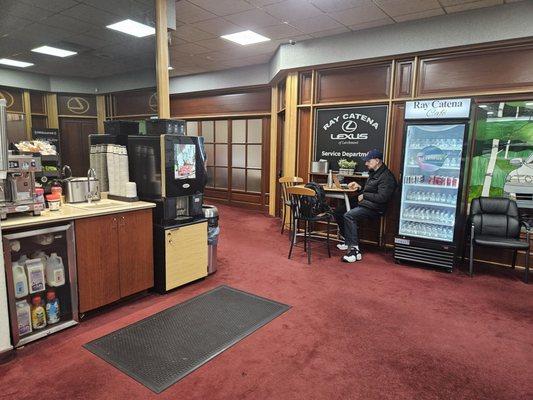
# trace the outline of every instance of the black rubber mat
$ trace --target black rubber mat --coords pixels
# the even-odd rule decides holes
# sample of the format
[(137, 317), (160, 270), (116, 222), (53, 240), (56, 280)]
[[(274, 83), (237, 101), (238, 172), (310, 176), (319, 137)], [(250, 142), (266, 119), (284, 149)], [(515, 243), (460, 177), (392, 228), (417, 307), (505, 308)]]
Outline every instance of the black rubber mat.
[(228, 348), (286, 311), (291, 307), (286, 305), (226, 286), (221, 286), (207, 292), (84, 345), (87, 349), (157, 393), (161, 392)]

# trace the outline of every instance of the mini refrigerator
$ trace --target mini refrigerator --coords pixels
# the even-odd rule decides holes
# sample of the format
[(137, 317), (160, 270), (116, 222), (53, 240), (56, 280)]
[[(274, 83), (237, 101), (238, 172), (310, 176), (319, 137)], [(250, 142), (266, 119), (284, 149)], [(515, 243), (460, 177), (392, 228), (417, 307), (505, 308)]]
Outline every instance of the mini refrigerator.
[[(28, 230), (18, 230), (14, 232), (8, 232), (3, 235), (3, 247), (7, 289), (7, 299), (11, 329), (11, 338), (14, 346), (19, 347), (36, 340), (72, 326), (78, 324), (78, 303), (75, 246), (73, 225), (69, 224)], [(33, 326), (34, 308), (34, 300), (37, 296), (43, 309), (35, 311), (35, 320), (46, 317), (46, 325)], [(47, 270), (45, 265), (50, 257), (55, 261), (55, 268)], [(59, 305), (47, 300), (49, 292), (54, 292)], [(39, 267), (43, 264), (44, 268)]]
[(447, 113), (440, 110), (429, 114), (434, 118), (424, 118), (425, 114), (417, 119), (408, 119), (409, 115), (406, 110), (406, 123), (404, 141), (399, 229), (395, 239), (394, 257), (398, 261), (412, 262), (445, 269), (451, 272), (456, 260), (458, 247), (457, 243), (460, 239), (463, 228), (464, 212), (461, 208), (465, 175), (465, 167), (469, 128), (470, 102), (467, 98), (468, 103), (462, 119), (456, 116), (447, 118)]

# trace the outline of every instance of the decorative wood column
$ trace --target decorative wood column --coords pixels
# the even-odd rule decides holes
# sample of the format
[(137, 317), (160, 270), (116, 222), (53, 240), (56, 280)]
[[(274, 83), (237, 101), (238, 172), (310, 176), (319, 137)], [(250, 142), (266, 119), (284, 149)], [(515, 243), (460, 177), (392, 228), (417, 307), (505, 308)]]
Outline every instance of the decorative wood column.
[(155, 0), (156, 12), (156, 77), (157, 87), (158, 109), (158, 114), (159, 118), (170, 118), (169, 79), (168, 69), (169, 63), (168, 44), (167, 21), (167, 0)]
[(277, 158), (278, 122), (278, 89), (277, 85), (273, 85), (271, 91), (271, 107), (270, 152), (270, 169), (269, 174), (270, 178), (269, 187), (269, 216), (276, 216), (277, 183), (278, 178), (277, 163)]
[(48, 124), (48, 128), (53, 128), (58, 129), (59, 127), (58, 113), (57, 96), (55, 93), (50, 93), (46, 95), (46, 105)]
[(30, 92), (26, 90), (23, 93), (23, 107), (25, 123), (26, 138), (31, 141), (31, 134), (32, 122), (31, 109)]
[(283, 162), (283, 176), (296, 176), (297, 139), (297, 127), (298, 111), (297, 107), (298, 97), (298, 72), (292, 72), (288, 74), (286, 81), (285, 120), (283, 152), (284, 157)]
[(104, 132), (104, 122), (106, 119), (106, 114), (105, 95), (97, 95), (96, 98), (97, 120), (97, 129), (98, 133), (103, 134)]

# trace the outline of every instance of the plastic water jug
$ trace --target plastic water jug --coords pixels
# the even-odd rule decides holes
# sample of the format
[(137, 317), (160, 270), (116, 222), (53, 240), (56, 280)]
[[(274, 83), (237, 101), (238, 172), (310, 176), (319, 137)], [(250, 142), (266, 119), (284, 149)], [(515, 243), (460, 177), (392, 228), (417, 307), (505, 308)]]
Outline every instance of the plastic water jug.
[(24, 265), (18, 262), (14, 262), (12, 266), (13, 274), (14, 287), (15, 291), (15, 295), (16, 299), (24, 297), (28, 295), (28, 282), (25, 270)]
[(65, 284), (65, 272), (63, 263), (61, 258), (56, 253), (52, 253), (47, 259), (46, 268), (46, 281), (48, 285), (52, 287), (56, 287), (61, 286)]
[(23, 300), (16, 303), (16, 309), (19, 335), (24, 335), (28, 334), (32, 332), (31, 313), (31, 308), (27, 301)]
[(37, 258), (38, 259), (30, 259), (26, 262), (26, 266), (28, 277), (29, 293), (35, 293), (40, 292), (45, 290), (44, 266), (41, 259)]
[(32, 254), (31, 253), (31, 258), (34, 259), (40, 258), (42, 261), (44, 266), (45, 265), (46, 265), (48, 258), (44, 251), (40, 250), (38, 251), (37, 251)]

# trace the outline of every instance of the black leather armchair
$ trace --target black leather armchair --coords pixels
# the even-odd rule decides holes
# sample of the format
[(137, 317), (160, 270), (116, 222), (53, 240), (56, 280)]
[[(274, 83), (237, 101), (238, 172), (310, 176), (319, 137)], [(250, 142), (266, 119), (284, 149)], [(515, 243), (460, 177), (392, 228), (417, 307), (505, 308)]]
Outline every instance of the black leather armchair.
[[(526, 250), (525, 263), (525, 272), (524, 281), (528, 283), (529, 267), (529, 243), (530, 227), (526, 222), (521, 220), (516, 202), (507, 198), (496, 198), (480, 197), (472, 200), (470, 212), (470, 220), (471, 224), (470, 235), (470, 259), (469, 270), (470, 276), (473, 276), (473, 258), (474, 246), (492, 247), (513, 250), (513, 257), (512, 266), (514, 267), (516, 262), (517, 250)], [(523, 225), (526, 229), (526, 241), (520, 240), (520, 232)]]

